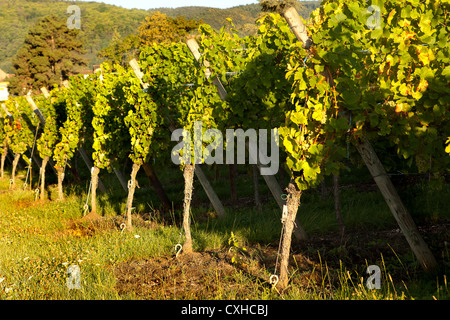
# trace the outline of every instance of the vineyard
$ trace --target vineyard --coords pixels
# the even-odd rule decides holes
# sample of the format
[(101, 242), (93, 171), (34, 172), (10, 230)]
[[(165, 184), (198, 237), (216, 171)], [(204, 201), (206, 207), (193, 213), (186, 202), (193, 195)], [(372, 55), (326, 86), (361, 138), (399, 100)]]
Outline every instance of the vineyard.
[[(282, 14), (268, 13), (257, 20), (258, 35), (240, 37), (229, 19), (218, 32), (204, 24), (184, 42), (154, 44), (142, 49), (139, 60), (131, 60), (128, 67), (104, 63), (94, 74), (73, 76), (62, 87), (41, 88), (41, 94), (11, 97), (2, 103), (0, 134), (1, 168), (0, 195), (0, 299), (400, 299), (423, 298), (448, 299), (447, 275), (450, 260), (448, 251), (450, 140), (450, 63), (449, 25), (450, 1), (387, 0), (371, 5), (365, 1), (327, 0), (312, 15), (308, 25), (293, 8), (285, 8)], [(368, 265), (380, 266), (381, 288), (371, 288), (366, 282)]]

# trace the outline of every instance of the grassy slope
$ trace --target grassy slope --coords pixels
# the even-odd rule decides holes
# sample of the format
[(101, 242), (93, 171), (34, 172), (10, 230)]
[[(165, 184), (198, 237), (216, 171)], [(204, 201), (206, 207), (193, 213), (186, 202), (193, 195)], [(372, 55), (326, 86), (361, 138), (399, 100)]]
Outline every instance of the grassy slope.
[[(122, 299), (143, 298), (132, 291), (118, 293), (114, 270), (125, 262), (172, 255), (175, 244), (180, 240), (180, 209), (170, 213), (159, 212), (155, 209), (158, 203), (144, 176), (139, 177), (141, 187), (136, 194), (135, 211), (143, 217), (135, 221), (136, 230), (132, 233), (120, 233), (120, 218), (117, 214), (123, 212), (126, 198), (112, 175), (103, 175), (104, 182), (115, 192), (99, 196), (102, 214), (110, 218), (106, 224), (95, 225), (84, 222), (73, 226), (73, 221), (81, 218), (88, 185), (67, 186), (68, 197), (64, 202), (48, 201), (43, 203), (35, 202), (33, 193), (19, 190), (8, 192), (8, 179), (0, 180), (0, 299)], [(294, 246), (294, 254), (316, 261), (314, 270), (293, 269), (293, 288), (282, 296), (288, 299), (353, 298), (357, 299), (404, 298), (404, 294), (422, 298), (448, 298), (448, 288), (441, 278), (436, 288), (436, 279), (422, 280), (410, 251), (404, 250), (395, 257), (389, 249), (378, 252), (376, 248), (386, 247), (385, 239), (379, 238), (358, 242), (358, 238), (376, 230), (391, 230), (397, 228), (378, 191), (355, 192), (359, 187), (342, 190), (343, 215), (350, 237), (341, 245), (327, 245), (327, 235), (334, 234), (337, 229), (334, 217), (332, 196), (323, 201), (317, 192), (309, 192), (304, 195), (299, 214), (300, 221), (313, 239), (304, 246)], [(195, 189), (195, 208), (193, 212), (193, 233), (196, 250), (228, 250), (231, 231), (241, 245), (256, 250), (261, 255), (275, 255), (280, 232), (279, 210), (273, 200), (267, 198), (262, 212), (252, 209), (250, 181), (244, 167), (240, 169), (239, 185), (240, 205), (249, 200), (250, 205), (233, 208), (228, 204), (229, 215), (223, 219), (216, 219), (211, 216), (204, 194), (197, 183)], [(449, 219), (448, 207), (450, 188), (446, 186), (439, 194), (416, 186), (416, 197), (407, 201), (418, 223)], [(237, 268), (231, 280), (220, 280), (220, 298), (230, 298), (279, 299), (279, 295), (260, 282), (255, 283), (248, 274)], [(365, 266), (364, 261), (383, 265), (383, 290), (374, 292), (365, 290), (362, 280)], [(179, 204), (182, 193), (181, 172), (170, 168), (159, 172), (170, 198)], [(67, 290), (65, 272), (70, 264), (78, 264), (82, 271), (82, 290)], [(223, 200), (228, 198), (227, 184), (220, 180), (212, 183)], [(312, 288), (304, 283), (305, 273), (316, 274), (316, 279)], [(228, 281), (238, 282), (245, 292), (232, 291)], [(443, 260), (448, 269), (448, 252), (440, 248)], [(268, 192), (261, 180), (261, 193), (266, 196)], [(267, 278), (271, 270), (269, 265), (262, 271)], [(408, 290), (402, 285), (404, 280), (408, 282)], [(222, 177), (228, 173), (221, 171)]]

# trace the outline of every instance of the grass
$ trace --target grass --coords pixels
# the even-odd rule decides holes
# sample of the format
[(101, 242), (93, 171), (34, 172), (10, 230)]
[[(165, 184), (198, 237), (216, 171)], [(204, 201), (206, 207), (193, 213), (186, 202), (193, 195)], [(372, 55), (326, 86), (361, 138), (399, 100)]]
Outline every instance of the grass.
[[(132, 233), (121, 231), (116, 222), (125, 208), (126, 195), (112, 174), (102, 176), (105, 185), (114, 191), (99, 196), (100, 214), (111, 219), (103, 224), (95, 225), (85, 222), (74, 225), (72, 221), (82, 218), (88, 183), (66, 186), (66, 199), (62, 202), (55, 201), (35, 202), (33, 192), (20, 190), (9, 191), (9, 179), (0, 180), (0, 299), (139, 299), (143, 297), (132, 290), (119, 292), (115, 268), (126, 263), (173, 256), (173, 247), (180, 241), (180, 209), (162, 213), (158, 208), (159, 201), (147, 185), (146, 176), (138, 176), (141, 188), (136, 190), (135, 229)], [(205, 287), (215, 287), (215, 293), (207, 298), (226, 299), (449, 299), (446, 273), (450, 264), (448, 250), (439, 237), (428, 239), (435, 245), (444, 269), (437, 275), (426, 277), (419, 271), (413, 255), (408, 250), (397, 253), (393, 247), (385, 252), (370, 252), (386, 242), (382, 239), (371, 240), (366, 249), (357, 250), (351, 244), (354, 239), (331, 249), (318, 240), (338, 230), (334, 215), (334, 203), (331, 195), (324, 199), (317, 191), (304, 193), (298, 215), (300, 222), (312, 239), (318, 239), (311, 247), (294, 247), (290, 289), (282, 294), (271, 288), (267, 283), (237, 264), (234, 272), (222, 278), (213, 273), (208, 275)], [(227, 216), (217, 219), (207, 204), (207, 197), (196, 182), (192, 221), (194, 250), (202, 252), (209, 251), (217, 254), (228, 251), (231, 231), (242, 247), (251, 249), (251, 255), (259, 258), (258, 273), (267, 278), (272, 272), (281, 229), (280, 210), (273, 199), (266, 199), (262, 212), (250, 206), (227, 206)], [(342, 188), (342, 216), (348, 230), (356, 230), (359, 234), (375, 230), (388, 230), (398, 228), (379, 192), (355, 192), (355, 188)], [(405, 200), (416, 222), (435, 222), (450, 218), (448, 210), (450, 187), (446, 184), (439, 192), (428, 190), (426, 185), (418, 185), (403, 191), (403, 197), (409, 193), (415, 195)], [(170, 197), (175, 202), (181, 203), (183, 182), (180, 170), (162, 170), (160, 177)], [(377, 263), (382, 269), (382, 290), (368, 290), (365, 285), (367, 265)], [(67, 289), (67, 267), (73, 264), (79, 265), (81, 270), (81, 290)], [(238, 193), (241, 198), (252, 197), (252, 183), (245, 168), (239, 170)], [(214, 181), (211, 171), (206, 171), (221, 199), (229, 198), (227, 185), (221, 180)], [(354, 251), (376, 260), (368, 261), (361, 257), (351, 257)], [(261, 179), (260, 184), (261, 195), (268, 195), (268, 190)], [(302, 256), (313, 261), (307, 268), (301, 260)], [(49, 196), (54, 199), (57, 191), (51, 186)], [(190, 298), (206, 298), (202, 294)], [(226, 171), (220, 171), (221, 177), (226, 176)], [(180, 298), (175, 294), (170, 298)]]

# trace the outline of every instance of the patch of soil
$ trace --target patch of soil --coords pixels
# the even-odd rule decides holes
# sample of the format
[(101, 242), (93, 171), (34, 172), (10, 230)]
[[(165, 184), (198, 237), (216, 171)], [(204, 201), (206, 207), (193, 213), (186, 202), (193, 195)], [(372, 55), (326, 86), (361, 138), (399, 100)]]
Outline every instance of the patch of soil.
[(102, 232), (109, 231), (116, 228), (115, 223), (108, 219), (101, 219), (93, 221), (84, 221), (80, 220), (72, 221), (67, 224), (67, 228), (63, 232), (63, 234), (68, 235), (79, 237), (88, 237)]
[[(120, 294), (134, 294), (138, 299), (244, 299), (256, 291), (270, 288), (269, 277), (274, 272), (277, 261), (278, 245), (262, 247), (256, 244), (247, 248), (247, 252), (211, 251), (162, 257), (125, 262), (113, 267), (117, 279), (116, 288)], [(359, 230), (349, 232), (342, 237), (338, 232), (314, 237), (309, 240), (292, 245), (290, 262), (291, 287), (298, 287), (316, 292), (323, 289), (322, 283), (325, 272), (329, 273), (330, 282), (339, 286), (337, 274), (342, 264), (347, 270), (355, 270), (360, 276), (364, 276), (368, 265), (377, 263), (383, 270), (384, 266), (396, 284), (422, 272), (410, 248), (399, 229), (375, 231)], [(441, 266), (447, 271), (450, 266), (448, 255), (449, 229), (450, 221), (445, 220), (437, 223), (420, 226), (419, 230)], [(248, 281), (239, 281), (239, 274), (244, 274)], [(382, 256), (385, 266), (382, 265)]]
[(36, 201), (32, 199), (28, 199), (24, 200), (19, 200), (14, 202), (14, 208), (18, 210), (34, 207), (37, 207), (42, 206), (43, 202), (40, 200)]
[[(121, 225), (124, 221), (123, 217), (118, 216), (110, 217), (106, 217), (99, 215), (96, 213), (89, 213), (89, 214), (79, 219), (67, 222), (67, 228), (62, 231), (60, 235), (70, 235), (79, 237), (92, 236), (97, 233), (100, 233), (114, 230), (121, 232)], [(152, 221), (145, 221), (139, 216), (133, 216), (133, 226), (143, 228), (154, 229), (162, 227), (156, 223)]]
[[(257, 245), (254, 249), (249, 247), (247, 252), (234, 252), (219, 250), (182, 254), (177, 257), (173, 256), (131, 261), (122, 263), (113, 268), (117, 279), (116, 288), (119, 294), (133, 293), (137, 298), (145, 299), (245, 299), (259, 291), (271, 289), (269, 279), (275, 267), (277, 254), (277, 248), (269, 247), (261, 248)], [(301, 276), (294, 279), (293, 284), (306, 288), (310, 288), (320, 282), (320, 265), (299, 254), (292, 258), (296, 261), (293, 266)], [(243, 274), (246, 281), (241, 281)]]
[[(345, 233), (343, 237), (338, 233), (330, 233), (326, 235), (314, 237), (307, 241), (294, 244), (292, 249), (294, 258), (297, 255), (308, 256), (317, 263), (319, 253), (321, 261), (325, 261), (330, 268), (339, 269), (341, 264), (349, 269), (358, 270), (364, 274), (368, 265), (376, 264), (382, 267), (383, 261), (386, 269), (394, 278), (403, 279), (423, 272), (401, 230), (397, 229), (390, 230), (353, 230)], [(448, 269), (450, 265), (448, 247), (450, 239), (450, 219), (418, 226), (418, 230), (429, 247), (442, 270)], [(292, 258), (291, 264), (296, 265)]]
[(187, 254), (181, 254), (177, 257), (160, 257), (153, 259), (139, 260), (123, 263), (115, 267), (115, 272), (117, 279), (116, 288), (120, 294), (133, 292), (138, 298), (149, 299), (205, 299), (220, 298), (220, 291), (233, 291), (238, 292), (237, 298), (244, 297), (244, 293), (249, 289), (244, 285), (240, 284), (233, 279), (237, 269), (229, 262), (226, 253), (217, 251), (210, 251), (208, 252), (195, 252)]

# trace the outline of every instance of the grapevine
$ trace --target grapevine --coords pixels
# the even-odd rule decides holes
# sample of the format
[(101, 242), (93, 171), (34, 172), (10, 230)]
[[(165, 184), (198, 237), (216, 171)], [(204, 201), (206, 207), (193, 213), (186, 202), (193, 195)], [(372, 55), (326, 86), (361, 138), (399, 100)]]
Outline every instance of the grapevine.
[(31, 160), (24, 153), (32, 146), (34, 137), (33, 130), (34, 132), (37, 122), (32, 120), (27, 116), (27, 112), (29, 109), (28, 105), (24, 97), (18, 97), (13, 100), (9, 100), (5, 103), (8, 110), (12, 116), (12, 121), (6, 117), (4, 118), (5, 132), (10, 143), (10, 148), (14, 155), (13, 167), (11, 177), (12, 183), (12, 187), (16, 186), (15, 174), (18, 163), (21, 157), (31, 166)]
[(96, 213), (96, 199), (97, 177), (100, 169), (109, 169), (119, 160), (124, 159), (128, 152), (130, 143), (130, 137), (129, 132), (124, 122), (125, 117), (132, 107), (126, 100), (124, 89), (130, 77), (130, 72), (121, 67), (116, 65), (114, 71), (113, 67), (107, 64), (102, 64), (102, 75), (96, 86), (96, 99), (92, 109), (94, 115), (92, 120), (93, 134), (93, 142), (92, 146), (94, 150), (92, 155), (94, 163), (92, 175), (92, 212)]
[(42, 133), (37, 142), (37, 149), (39, 154), (42, 159), (42, 165), (40, 171), (40, 179), (41, 185), (39, 186), (40, 190), (40, 199), (45, 200), (45, 175), (47, 164), (53, 155), (53, 151), (58, 140), (58, 127), (56, 110), (54, 104), (58, 103), (59, 95), (59, 90), (56, 88), (50, 92), (49, 98), (40, 96), (35, 100), (45, 119), (45, 125)]

